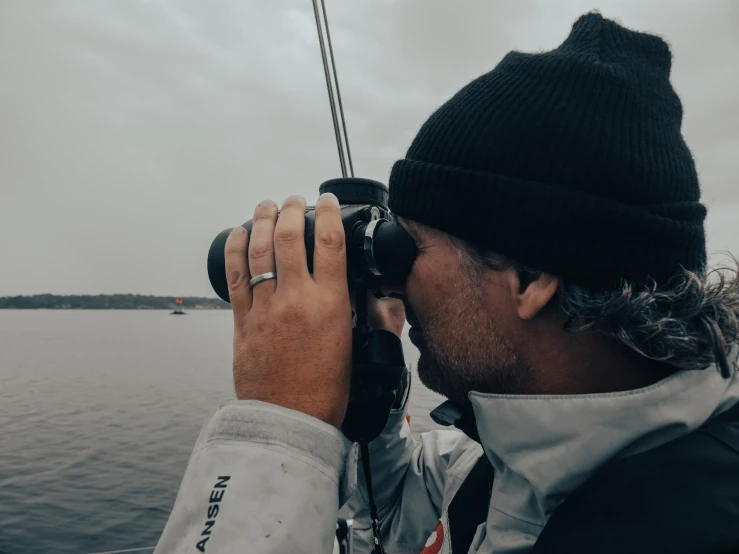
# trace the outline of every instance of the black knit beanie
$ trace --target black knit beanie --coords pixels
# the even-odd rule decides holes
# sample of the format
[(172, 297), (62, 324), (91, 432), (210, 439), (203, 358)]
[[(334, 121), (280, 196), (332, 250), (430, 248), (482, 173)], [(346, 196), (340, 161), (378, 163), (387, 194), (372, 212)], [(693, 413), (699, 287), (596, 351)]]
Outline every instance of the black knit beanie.
[(704, 210), (693, 158), (681, 135), (682, 106), (669, 81), (671, 57), (668, 45), (657, 36), (631, 31), (593, 12), (579, 18), (565, 42), (553, 51), (534, 54), (511, 52), (492, 70), (464, 87), (425, 122), (404, 159), (395, 163), (390, 178), (390, 208), (395, 214), (426, 224), (527, 265), (585, 286), (609, 286), (624, 280), (644, 284), (651, 278), (662, 284), (683, 268), (700, 272), (705, 268)]

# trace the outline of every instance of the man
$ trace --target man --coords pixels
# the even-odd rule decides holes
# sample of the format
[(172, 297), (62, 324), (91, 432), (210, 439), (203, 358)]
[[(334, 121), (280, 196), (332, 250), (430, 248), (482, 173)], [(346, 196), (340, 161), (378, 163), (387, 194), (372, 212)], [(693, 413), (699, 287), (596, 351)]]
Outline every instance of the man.
[[(421, 351), (417, 372), (424, 384), (450, 399), (435, 415), (465, 430), (429, 432), (414, 441), (404, 417), (408, 394), (407, 378), (384, 432), (370, 445), (373, 491), (379, 511), (385, 552), (419, 553), (628, 552), (739, 552), (739, 453), (737, 351), (739, 287), (736, 271), (716, 281), (707, 273), (702, 207), (694, 163), (680, 133), (681, 105), (669, 82), (670, 51), (660, 38), (631, 31), (594, 13), (581, 16), (560, 48), (539, 54), (509, 53), (494, 70), (469, 84), (431, 116), (390, 176), (390, 207), (415, 241), (419, 252), (405, 287), (410, 337)], [(344, 239), (336, 197), (324, 194), (317, 203), (314, 274), (308, 274), (303, 239), (305, 200), (292, 196), (281, 208), (268, 201), (257, 206), (251, 237), (238, 226), (226, 245), (227, 273), (235, 320), (234, 381), (238, 400), (220, 409), (201, 432), (157, 552), (330, 553), (339, 505), (357, 519), (356, 552), (369, 552), (372, 540), (362, 471), (357, 469), (357, 451), (338, 431), (347, 407), (351, 344), (351, 311), (346, 279)], [(376, 306), (375, 323), (400, 333), (396, 307), (389, 301)], [(253, 276), (277, 274), (250, 287)]]

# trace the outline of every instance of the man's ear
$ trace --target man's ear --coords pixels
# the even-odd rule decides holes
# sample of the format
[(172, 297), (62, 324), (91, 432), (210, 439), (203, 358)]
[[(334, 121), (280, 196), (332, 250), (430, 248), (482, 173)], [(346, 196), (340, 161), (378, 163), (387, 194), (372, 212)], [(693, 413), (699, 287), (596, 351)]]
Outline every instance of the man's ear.
[(523, 288), (517, 272), (514, 270), (508, 272), (511, 295), (515, 302), (518, 315), (522, 320), (531, 320), (548, 304), (555, 294), (559, 285), (559, 278), (555, 276), (545, 273), (541, 273), (539, 277), (531, 282), (524, 288)]

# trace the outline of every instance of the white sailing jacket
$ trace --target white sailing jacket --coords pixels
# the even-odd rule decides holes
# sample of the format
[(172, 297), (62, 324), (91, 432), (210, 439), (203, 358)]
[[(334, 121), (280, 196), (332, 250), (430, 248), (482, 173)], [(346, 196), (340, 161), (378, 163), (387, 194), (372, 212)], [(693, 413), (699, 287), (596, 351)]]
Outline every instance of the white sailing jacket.
[[(730, 359), (733, 363), (731, 375), (724, 379), (714, 367), (701, 371), (681, 371), (649, 387), (628, 392), (566, 396), (525, 396), (470, 393), (482, 446), (457, 430), (430, 431), (414, 440), (405, 417), (408, 388), (402, 408), (392, 412), (383, 434), (370, 445), (373, 489), (382, 525), (383, 545), (387, 553), (447, 554), (451, 551), (446, 511), (456, 491), (484, 451), (496, 472), (487, 519), (476, 531), (469, 553), (524, 554), (531, 549), (548, 518), (564, 499), (608, 460), (643, 452), (690, 433), (711, 418), (739, 402), (738, 350), (735, 346)], [(200, 432), (170, 517), (157, 547), (156, 554), (195, 552), (269, 554), (332, 552), (337, 514), (355, 518), (354, 553), (369, 553), (372, 535), (358, 448), (347, 441), (336, 428), (304, 414), (258, 401), (234, 401), (218, 409)]]

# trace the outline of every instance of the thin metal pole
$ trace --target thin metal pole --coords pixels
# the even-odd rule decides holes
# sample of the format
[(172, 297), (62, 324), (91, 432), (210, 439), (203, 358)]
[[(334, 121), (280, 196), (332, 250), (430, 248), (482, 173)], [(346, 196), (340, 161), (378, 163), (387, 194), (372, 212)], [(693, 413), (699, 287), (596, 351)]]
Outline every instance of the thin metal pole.
[(348, 138), (348, 136), (341, 97), (337, 72), (336, 63), (334, 57), (328, 22), (325, 5), (325, 0), (320, 0), (323, 13), (329, 52), (334, 78), (341, 122), (342, 124), (350, 173), (351, 177), (354, 177), (354, 173)]
[(317, 0), (312, 0), (313, 2), (316, 23), (324, 69), (332, 117), (339, 155), (342, 174), (342, 177), (347, 177), (346, 165), (345, 163), (341, 135), (339, 128), (330, 75), (326, 54), (317, 3)]

